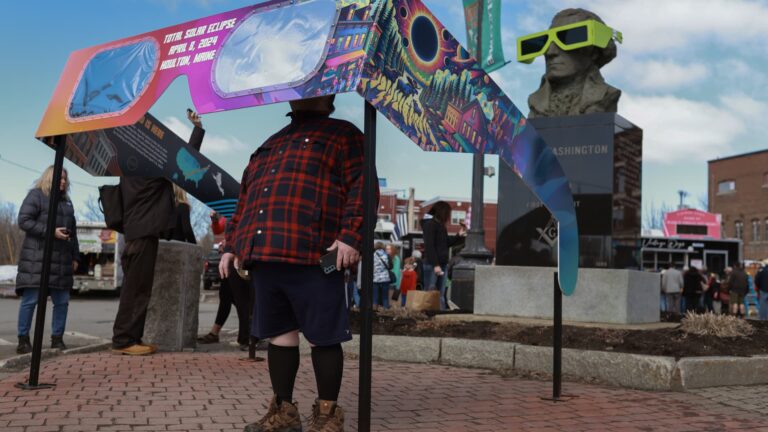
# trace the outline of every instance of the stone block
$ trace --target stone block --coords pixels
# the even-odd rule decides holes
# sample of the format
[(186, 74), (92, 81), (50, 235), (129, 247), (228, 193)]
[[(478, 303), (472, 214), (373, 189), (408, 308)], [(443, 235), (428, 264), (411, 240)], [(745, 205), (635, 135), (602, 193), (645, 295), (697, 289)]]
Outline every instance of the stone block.
[[(675, 359), (671, 357), (666, 357), (569, 349), (564, 349), (562, 355), (562, 373), (575, 377), (596, 379), (607, 384), (630, 388), (660, 391), (668, 391), (676, 389), (675, 377), (676, 365)], [(552, 374), (552, 348), (535, 346), (517, 345), (515, 349), (515, 369), (547, 373)]]
[(442, 342), (440, 362), (447, 365), (480, 368), (496, 370), (507, 369), (513, 369), (516, 343), (495, 341), (443, 338)]
[(198, 328), (198, 320), (201, 277), (203, 269), (203, 252), (201, 247), (193, 244), (175, 241), (166, 241), (160, 240), (152, 291), (145, 326), (145, 342), (158, 345), (162, 351), (180, 351), (195, 347)]
[[(655, 273), (616, 269), (581, 269), (576, 289), (572, 295), (563, 297), (563, 319), (569, 321), (626, 324), (634, 324), (658, 322), (660, 318), (659, 304), (660, 300), (659, 275)], [(542, 267), (498, 266), (477, 266), (475, 273), (475, 300), (474, 313), (480, 315), (495, 315), (551, 319), (553, 311), (553, 278), (554, 268)]]
[(372, 345), (372, 355), (374, 359), (396, 361), (419, 363), (424, 363), (437, 362), (440, 357), (440, 338), (396, 336), (380, 335), (374, 335)]
[(689, 389), (724, 386), (768, 384), (768, 356), (736, 357), (713, 356), (709, 357), (683, 358), (677, 364), (683, 389)]

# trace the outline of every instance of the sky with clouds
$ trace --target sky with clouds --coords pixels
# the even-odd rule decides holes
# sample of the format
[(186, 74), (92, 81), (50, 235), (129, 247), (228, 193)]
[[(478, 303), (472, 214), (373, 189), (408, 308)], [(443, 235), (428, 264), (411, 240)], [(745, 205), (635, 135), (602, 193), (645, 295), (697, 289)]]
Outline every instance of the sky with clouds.
[[(638, 0), (532, 1), (502, 0), (502, 38), (507, 59), (515, 60), (515, 37), (546, 29), (554, 13), (568, 7), (581, 7), (597, 13), (608, 25), (623, 32), (624, 40), (614, 61), (601, 69), (608, 83), (623, 90), (618, 113), (644, 129), (643, 170), (643, 207), (677, 204), (677, 190), (688, 191), (687, 204), (697, 206), (707, 193), (707, 160), (766, 148), (768, 101), (768, 0)], [(49, 1), (0, 3), (0, 39), (5, 41), (0, 79), (0, 199), (19, 205), (36, 176), (53, 161), (53, 151), (32, 138), (70, 51), (256, 3), (242, 0), (84, 0), (69, 2)], [(381, 117), (378, 128), (377, 169), (392, 189), (416, 188), (417, 198), (428, 199), (438, 195), (469, 197), (471, 188), (471, 157), (464, 154), (425, 154)], [(202, 150), (238, 180), (250, 154), (260, 143), (286, 122), (287, 103), (207, 115), (202, 118), (208, 132)], [(513, 62), (491, 75), (525, 114), (527, 96), (537, 89), (544, 66), (541, 57), (530, 65)], [(184, 78), (177, 80), (150, 111), (183, 137), (191, 131), (183, 111), (192, 106)], [(423, 0), (460, 42), (466, 40), (461, 0)], [(73, 184), (72, 193), (76, 206), (97, 193), (97, 186), (117, 179), (93, 177), (67, 162)], [(354, 93), (338, 96), (336, 117), (348, 119), (362, 128), (363, 100)], [(486, 180), (485, 198), (497, 198), (496, 177)], [(497, 157), (487, 157), (487, 165), (498, 165)]]

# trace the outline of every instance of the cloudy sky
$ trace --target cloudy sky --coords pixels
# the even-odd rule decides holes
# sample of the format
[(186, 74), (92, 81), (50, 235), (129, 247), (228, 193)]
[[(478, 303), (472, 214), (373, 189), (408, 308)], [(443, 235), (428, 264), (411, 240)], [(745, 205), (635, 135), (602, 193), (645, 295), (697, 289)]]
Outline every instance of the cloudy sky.
[[(602, 69), (608, 83), (623, 90), (618, 113), (644, 129), (643, 172), (643, 207), (677, 204), (677, 190), (689, 192), (687, 204), (698, 206), (707, 189), (706, 160), (765, 148), (768, 129), (768, 43), (768, 1), (729, 0), (645, 0), (535, 1), (502, 0), (504, 48), (507, 59), (515, 59), (515, 37), (547, 28), (554, 13), (566, 7), (582, 7), (598, 13), (608, 25), (624, 32), (617, 59)], [(0, 12), (3, 65), (0, 72), (0, 200), (13, 202), (18, 206), (38, 173), (53, 161), (53, 152), (32, 137), (70, 51), (255, 3), (243, 0), (83, 0), (72, 2), (52, 1), (2, 2)], [(471, 186), (471, 157), (463, 154), (424, 154), (383, 119), (379, 122), (378, 171), (392, 189), (416, 188), (417, 198), (428, 199), (438, 195), (469, 197)], [(286, 122), (287, 103), (203, 116), (207, 134), (202, 151), (238, 179), (251, 152), (267, 137)], [(537, 88), (543, 69), (543, 58), (529, 65), (513, 62), (492, 76), (525, 113), (527, 96)], [(185, 109), (192, 106), (184, 78), (178, 79), (150, 111), (183, 136), (191, 129), (184, 118)], [(460, 0), (424, 0), (460, 42), (466, 40)], [(76, 206), (97, 193), (96, 186), (116, 181), (108, 178), (95, 178), (67, 163), (74, 184), (72, 190)], [(362, 127), (362, 99), (353, 93), (337, 98), (337, 116), (351, 120)], [(497, 197), (497, 177), (486, 181), (486, 198)], [(497, 165), (498, 159), (490, 156), (486, 164)]]

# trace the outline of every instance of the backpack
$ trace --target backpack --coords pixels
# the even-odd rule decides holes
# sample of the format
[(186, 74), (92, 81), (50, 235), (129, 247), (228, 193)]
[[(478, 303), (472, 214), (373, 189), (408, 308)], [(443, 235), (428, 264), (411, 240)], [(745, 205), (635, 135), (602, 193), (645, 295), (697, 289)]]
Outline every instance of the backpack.
[(387, 270), (388, 273), (389, 283), (395, 283), (397, 279), (395, 274), (392, 270), (393, 265), (393, 261), (388, 258), (385, 262), (377, 252), (376, 254), (377, 257)]
[(123, 219), (124, 217), (122, 201), (122, 194), (119, 185), (105, 185), (98, 188), (99, 190), (99, 207), (104, 215), (106, 227), (121, 233), (123, 232)]

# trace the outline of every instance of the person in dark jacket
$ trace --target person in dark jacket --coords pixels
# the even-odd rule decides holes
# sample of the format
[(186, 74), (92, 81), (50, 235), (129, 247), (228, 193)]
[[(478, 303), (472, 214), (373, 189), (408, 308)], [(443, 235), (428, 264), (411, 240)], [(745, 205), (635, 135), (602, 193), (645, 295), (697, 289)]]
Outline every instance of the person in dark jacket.
[(768, 264), (767, 266), (768, 260), (765, 260), (755, 278), (755, 287), (758, 298), (758, 316), (760, 320), (768, 320)]
[(425, 290), (440, 290), (441, 309), (447, 310), (447, 296), (445, 282), (445, 271), (449, 262), (449, 248), (461, 242), (466, 233), (463, 227), (457, 236), (448, 236), (446, 227), (451, 215), (451, 207), (446, 201), (437, 201), (430, 209), (421, 222), (424, 240), (425, 250), (423, 268)]
[(176, 207), (175, 210), (175, 225), (169, 237), (172, 240), (196, 244), (196, 238), (191, 223), (191, 209), (186, 192), (178, 186), (174, 184), (173, 186), (174, 198)]
[[(122, 197), (125, 247), (122, 256), (122, 264), (124, 276), (118, 309), (113, 328), (112, 348), (114, 352), (129, 355), (147, 355), (155, 352), (155, 347), (143, 344), (142, 340), (147, 311), (152, 290), (155, 266), (160, 238), (166, 238), (176, 224), (176, 208), (172, 183), (163, 177), (142, 177), (124, 176), (119, 178)], [(204, 132), (199, 126), (199, 117), (189, 109), (187, 116), (195, 125), (189, 144), (199, 150)], [(198, 120), (196, 124), (194, 118)]]
[[(191, 223), (191, 207), (186, 192), (177, 185), (173, 184), (173, 188), (176, 206), (175, 225), (173, 229), (167, 237), (172, 240), (196, 244), (196, 238)], [(194, 128), (188, 144), (199, 151), (204, 137), (205, 131), (203, 128), (202, 121), (199, 116), (194, 110), (187, 109), (187, 118), (194, 126)]]
[[(53, 178), (53, 166), (49, 166), (44, 172), (24, 199), (18, 215), (18, 225), (26, 233), (20, 253), (16, 283), (16, 292), (21, 298), (18, 321), (18, 342), (17, 353), (24, 354), (32, 351), (29, 335), (40, 287), (49, 200)], [(59, 186), (62, 194), (56, 213), (55, 235), (48, 287), (53, 304), (51, 339), (51, 349), (67, 349), (62, 339), (65, 328), (71, 289), (73, 285), (73, 274), (78, 266), (79, 249), (74, 208), (68, 195), (69, 187), (67, 170), (62, 170)]]
[(701, 295), (707, 287), (705, 278), (697, 268), (692, 266), (684, 273), (683, 279), (684, 281), (683, 292), (683, 296), (685, 299), (685, 310), (687, 311), (696, 312), (699, 304), (699, 300)]
[(728, 284), (730, 297), (729, 301), (731, 306), (731, 313), (741, 317), (745, 317), (746, 309), (744, 302), (744, 299), (748, 292), (748, 281), (747, 276), (740, 263), (737, 262), (732, 265), (732, 271), (728, 277)]

